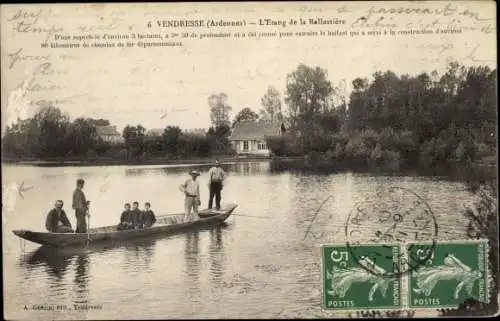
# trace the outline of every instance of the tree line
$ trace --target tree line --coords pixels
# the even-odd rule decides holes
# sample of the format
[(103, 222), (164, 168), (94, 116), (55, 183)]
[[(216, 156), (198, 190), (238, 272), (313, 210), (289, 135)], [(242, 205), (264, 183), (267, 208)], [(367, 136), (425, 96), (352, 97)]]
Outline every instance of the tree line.
[(223, 154), (231, 154), (231, 149), (228, 138), (230, 133), (230, 127), (226, 125), (220, 125), (209, 128), (205, 135), (183, 132), (179, 126), (167, 126), (160, 135), (147, 135), (147, 129), (141, 125), (126, 125), (121, 134), (123, 140), (119, 142), (111, 142), (98, 135), (97, 127), (102, 126), (110, 126), (110, 122), (104, 119), (78, 118), (72, 121), (59, 108), (52, 106), (43, 106), (33, 117), (18, 121), (6, 128), (6, 132), (2, 140), (2, 146), (3, 156), (9, 159), (34, 159), (39, 160), (92, 158), (96, 157), (127, 160), (132, 159), (141, 159), (151, 157), (162, 157), (170, 159), (176, 159), (190, 157), (206, 157)]
[(174, 159), (202, 157), (208, 157), (216, 155), (229, 155), (233, 154), (229, 139), (232, 129), (238, 122), (259, 119), (281, 119), (281, 101), (278, 90), (270, 86), (262, 98), (262, 108), (260, 115), (245, 107), (231, 123), (231, 112), (232, 108), (228, 103), (228, 96), (224, 93), (214, 94), (208, 97), (208, 106), (210, 110), (210, 121), (212, 126), (207, 129), (206, 134), (184, 132), (179, 126), (166, 126), (159, 135), (148, 135), (148, 130), (142, 125), (127, 125), (120, 134), (124, 142), (116, 143), (109, 142), (100, 137), (97, 130), (99, 126), (112, 126), (108, 120), (79, 117), (71, 121), (68, 115), (64, 113), (57, 106), (49, 105), (42, 106), (33, 117), (25, 119), (18, 119), (15, 123), (8, 126), (2, 139), (3, 156), (9, 159), (34, 159), (38, 160), (91, 158), (96, 157), (118, 159), (141, 159), (155, 157)]
[(328, 78), (327, 71), (319, 67), (314, 68), (301, 65), (287, 77), (285, 100), (289, 107), (287, 117), (291, 129), (285, 137), (268, 138), (268, 144), (276, 155), (304, 155), (310, 167), (328, 167), (341, 164), (351, 167), (392, 166), (399, 168), (403, 166), (420, 166), (429, 167), (459, 163), (468, 163), (496, 155), (496, 82), (497, 72), (486, 66), (466, 67), (453, 61), (441, 77), (436, 71), (415, 76), (403, 75), (398, 77), (393, 71), (375, 72), (370, 80), (361, 77), (353, 80), (348, 104)]
[(241, 121), (271, 120), (285, 122), (288, 131), (283, 137), (267, 137), (267, 144), (275, 156), (304, 156), (307, 166), (329, 168), (338, 164), (350, 167), (393, 166), (421, 166), (430, 167), (459, 162), (467, 163), (496, 155), (496, 71), (486, 66), (467, 67), (451, 62), (444, 74), (439, 76), (435, 71), (414, 76), (398, 75), (391, 71), (373, 73), (371, 79), (357, 78), (352, 81), (352, 90), (348, 98), (341, 87), (334, 85), (325, 69), (301, 64), (287, 76), (283, 100), (278, 89), (270, 86), (261, 98), (262, 108), (257, 112), (248, 107), (244, 108), (231, 120), (232, 107), (228, 102), (228, 96), (224, 92), (208, 96), (207, 103), (210, 113), (211, 126), (204, 135), (185, 133), (177, 126), (167, 126), (159, 136), (147, 135), (147, 129), (141, 125), (128, 125), (122, 130), (123, 144), (111, 144), (104, 141), (97, 135), (96, 126), (111, 125), (107, 119), (78, 118), (72, 121), (55, 106), (44, 106), (32, 117), (8, 126), (2, 140), (4, 155), (17, 158), (30, 157), (38, 158), (98, 156), (121, 157), (154, 157), (183, 158), (233, 154), (228, 138), (233, 128)]

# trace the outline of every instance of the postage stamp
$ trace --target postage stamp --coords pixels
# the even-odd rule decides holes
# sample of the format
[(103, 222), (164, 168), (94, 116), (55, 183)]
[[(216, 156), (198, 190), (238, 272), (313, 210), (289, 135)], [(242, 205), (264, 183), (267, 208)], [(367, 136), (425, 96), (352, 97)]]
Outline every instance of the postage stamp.
[[(491, 276), (488, 265), (488, 240), (467, 241), (438, 242), (424, 264), (409, 272), (408, 283), (409, 308), (456, 308), (467, 299), (474, 299), (480, 302), (488, 303), (490, 299), (489, 291), (491, 283)], [(409, 259), (420, 260), (428, 255), (429, 244), (421, 243), (406, 244), (405, 249)]]
[[(377, 244), (352, 246), (360, 257), (355, 258), (349, 248), (345, 245), (322, 245), (323, 307), (330, 309), (348, 310), (361, 309), (396, 309), (401, 307), (400, 291), (401, 287), (401, 278), (394, 277), (391, 272), (395, 266), (400, 266), (400, 247), (396, 245), (390, 246)], [(370, 273), (374, 270), (378, 273)]]

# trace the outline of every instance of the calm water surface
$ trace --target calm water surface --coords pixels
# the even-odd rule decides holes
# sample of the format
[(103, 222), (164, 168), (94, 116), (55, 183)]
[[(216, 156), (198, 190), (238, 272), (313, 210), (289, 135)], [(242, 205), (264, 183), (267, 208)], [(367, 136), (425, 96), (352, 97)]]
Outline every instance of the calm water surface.
[[(209, 230), (126, 243), (109, 248), (100, 247), (74, 253), (48, 254), (38, 250), (40, 246), (27, 242), (23, 244), (11, 231), (15, 229), (44, 230), (44, 218), (56, 199), (63, 199), (70, 220), (75, 226), (75, 218), (71, 208), (71, 198), (76, 179), (81, 177), (86, 180), (85, 193), (91, 201), (91, 226), (101, 226), (117, 224), (124, 202), (151, 202), (156, 215), (183, 212), (183, 195), (177, 188), (187, 177), (191, 167), (159, 166), (57, 167), (3, 166), (3, 209), (4, 309), (6, 318), (41, 319), (60, 318), (69, 319), (223, 318), (312, 317), (321, 313), (321, 272), (318, 244), (345, 241), (343, 227), (352, 207), (379, 187), (393, 185), (411, 189), (425, 199), (436, 215), (440, 239), (457, 239), (464, 236), (466, 223), (460, 212), (473, 200), (462, 184), (433, 178), (402, 176), (379, 176), (348, 173), (324, 175), (272, 173), (268, 162), (227, 164), (223, 167), (230, 173), (223, 192), (223, 202), (233, 202), (238, 204), (235, 214), (258, 216), (263, 218), (239, 216), (230, 217), (225, 225)], [(62, 304), (72, 308), (67, 311), (25, 311), (24, 306), (34, 304)], [(208, 167), (195, 166), (201, 173), (202, 207), (206, 207), (208, 194), (206, 175)], [(321, 239), (304, 236), (307, 228), (322, 202), (333, 194), (317, 214), (310, 235), (322, 235)], [(101, 310), (74, 311), (73, 304), (101, 305)], [(23, 182), (25, 188), (33, 187), (19, 195), (15, 190)]]

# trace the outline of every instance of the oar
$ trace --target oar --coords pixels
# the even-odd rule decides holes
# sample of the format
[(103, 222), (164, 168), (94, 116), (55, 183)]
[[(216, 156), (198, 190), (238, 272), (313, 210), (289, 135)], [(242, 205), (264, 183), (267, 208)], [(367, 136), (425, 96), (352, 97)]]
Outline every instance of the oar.
[[(240, 214), (231, 214), (231, 216), (242, 216), (246, 217), (261, 218), (266, 218), (268, 219), (273, 217), (265, 216), (255, 216)], [(172, 214), (158, 215), (157, 217), (159, 218), (171, 216), (177, 216), (184, 215), (181, 213), (177, 213), (179, 214)]]
[(273, 217), (268, 216), (255, 216), (240, 214), (232, 214), (232, 216), (242, 216), (247, 217), (258, 218), (262, 218), (269, 219)]

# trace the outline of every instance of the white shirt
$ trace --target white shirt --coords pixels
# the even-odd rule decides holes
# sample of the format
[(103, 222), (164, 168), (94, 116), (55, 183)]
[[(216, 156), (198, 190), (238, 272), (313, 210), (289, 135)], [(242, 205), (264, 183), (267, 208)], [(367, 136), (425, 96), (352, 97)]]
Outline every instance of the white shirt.
[(185, 184), (183, 186), (182, 184), (183, 190), (183, 191), (192, 196), (196, 196), (198, 197), (200, 196), (199, 189), (199, 183), (197, 179), (196, 181), (191, 178), (191, 179), (186, 180)]
[(210, 168), (208, 174), (210, 182), (211, 181), (222, 181), (224, 180), (226, 175), (223, 169), (219, 167), (215, 167), (215, 166)]

